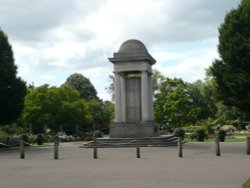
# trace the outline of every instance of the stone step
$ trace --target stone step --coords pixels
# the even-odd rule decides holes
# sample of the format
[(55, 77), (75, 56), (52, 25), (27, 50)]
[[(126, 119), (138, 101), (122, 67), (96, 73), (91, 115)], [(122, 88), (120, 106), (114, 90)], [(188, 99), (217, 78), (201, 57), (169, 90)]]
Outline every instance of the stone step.
[[(171, 135), (164, 135), (166, 136), (150, 137), (140, 138), (139, 141), (140, 147), (160, 147), (177, 146), (177, 138)], [(98, 138), (100, 139), (96, 139), (97, 147), (102, 148), (107, 148), (126, 147), (136, 147), (136, 138)], [(92, 148), (93, 146), (93, 141), (92, 141), (85, 144), (81, 147), (89, 148)]]

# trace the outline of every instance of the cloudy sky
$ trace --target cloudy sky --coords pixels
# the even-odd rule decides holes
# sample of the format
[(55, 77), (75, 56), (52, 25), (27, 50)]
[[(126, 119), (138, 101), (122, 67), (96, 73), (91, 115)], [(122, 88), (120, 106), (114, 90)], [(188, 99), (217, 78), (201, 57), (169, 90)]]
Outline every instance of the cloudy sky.
[(138, 39), (145, 44), (149, 52), (158, 62), (153, 68), (160, 70), (167, 77), (179, 77), (188, 82), (192, 82), (205, 77), (205, 69), (211, 65), (213, 59), (217, 58), (218, 30), (219, 25), (223, 23), (224, 17), (231, 9), (238, 6), (241, 0), (125, 0), (5, 0), (0, 0), (0, 27), (8, 36), (13, 48), (19, 76), (23, 78), (27, 83), (34, 83), (36, 87), (46, 83), (58, 86), (64, 83), (67, 77), (74, 73), (80, 73), (89, 78), (96, 88), (100, 97), (104, 99), (111, 99), (105, 89), (109, 84), (108, 75), (112, 74), (112, 65), (107, 58), (112, 57), (113, 53), (118, 51), (121, 44), (128, 39)]

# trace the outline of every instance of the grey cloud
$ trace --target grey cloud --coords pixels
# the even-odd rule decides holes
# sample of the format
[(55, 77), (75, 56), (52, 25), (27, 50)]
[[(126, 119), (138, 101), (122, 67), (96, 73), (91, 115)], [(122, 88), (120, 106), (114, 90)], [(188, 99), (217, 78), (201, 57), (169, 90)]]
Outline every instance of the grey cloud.
[(87, 69), (95, 67), (99, 67), (106, 66), (104, 65), (108, 62), (106, 54), (101, 49), (97, 49), (93, 50), (89, 49), (85, 54), (87, 55), (83, 56), (76, 56), (67, 60), (68, 64), (70, 64), (75, 70), (80, 69)]
[(60, 64), (60, 60), (55, 58), (50, 58), (40, 57), (38, 60), (38, 62), (35, 67), (37, 68), (35, 69), (43, 72), (46, 71), (50, 71), (54, 70), (63, 69), (66, 67), (58, 64)]
[[(71, 24), (77, 16), (78, 20), (79, 18), (84, 19), (88, 13), (94, 9), (94, 8), (99, 6), (98, 2), (74, 0), (69, 1), (65, 0), (44, 0), (40, 1), (34, 0), (0, 0), (0, 27), (14, 40), (23, 41), (38, 42), (43, 40), (50, 31), (60, 26)], [(79, 8), (79, 4), (83, 4), (80, 10)]]
[[(150, 17), (153, 13), (148, 13), (148, 17), (142, 18), (133, 24), (133, 22), (128, 26), (136, 28), (138, 34), (145, 39), (148, 43), (169, 42), (187, 42), (200, 40), (204, 40), (217, 37), (217, 29), (223, 21), (225, 14), (235, 7), (239, 4), (240, 0), (211, 0), (207, 1), (199, 0), (180, 0), (175, 2), (173, 8), (169, 10), (168, 3), (164, 3), (161, 12), (157, 15), (159, 15), (159, 20), (151, 19)], [(132, 32), (128, 28), (128, 32)]]

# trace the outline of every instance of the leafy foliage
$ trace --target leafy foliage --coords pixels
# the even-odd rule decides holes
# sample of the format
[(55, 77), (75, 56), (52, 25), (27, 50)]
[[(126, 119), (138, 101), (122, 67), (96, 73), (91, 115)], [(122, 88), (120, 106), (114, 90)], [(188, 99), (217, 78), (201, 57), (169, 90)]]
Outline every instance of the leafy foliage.
[(219, 42), (218, 49), (221, 59), (215, 60), (210, 68), (211, 73), (215, 80), (219, 99), (222, 100), (225, 105), (230, 106), (234, 106), (250, 114), (250, 52), (250, 0), (242, 0), (241, 4), (235, 9), (229, 12), (226, 16), (224, 22), (219, 29)]
[(180, 127), (184, 126), (186, 124), (195, 122), (199, 113), (202, 110), (197, 106), (195, 104), (195, 100), (196, 99), (192, 98), (191, 90), (188, 84), (184, 82), (180, 79), (174, 78), (176, 79), (171, 79), (167, 78), (165, 82), (163, 82), (160, 89), (160, 94), (159, 92), (156, 96), (155, 107), (155, 118), (160, 124), (164, 125), (169, 128)]
[(158, 93), (160, 92), (161, 85), (165, 80), (166, 82), (166, 77), (159, 71), (155, 69), (154, 71), (153, 69), (152, 79), (152, 83), (154, 96)]
[(80, 74), (76, 73), (70, 75), (67, 79), (65, 83), (67, 84), (76, 90), (80, 93), (80, 97), (83, 99), (87, 100), (98, 99), (96, 90), (92, 84), (89, 79)]
[(26, 84), (25, 82), (20, 79), (22, 78), (17, 77), (17, 67), (14, 63), (14, 59), (11, 45), (9, 44), (8, 39), (4, 32), (0, 30), (0, 102), (1, 106), (0, 111), (0, 125), (8, 124), (17, 120), (23, 108), (24, 98), (26, 94)]
[(62, 126), (67, 129), (73, 129), (77, 124), (80, 128), (86, 126), (86, 124), (90, 124), (92, 120), (89, 110), (88, 104), (84, 100), (80, 98), (80, 93), (67, 85), (63, 85), (59, 88), (55, 87), (49, 87), (48, 85), (44, 85), (37, 88), (31, 89), (28, 94), (25, 98), (25, 107), (22, 116), (22, 122), (27, 125), (32, 124), (34, 129), (42, 130), (46, 124), (49, 129), (58, 130), (60, 126)]
[(93, 100), (88, 101), (89, 109), (89, 111), (92, 117), (96, 127), (96, 129), (101, 129), (104, 133), (108, 133), (109, 129), (109, 127), (108, 127), (112, 120), (114, 115), (114, 106), (112, 102), (106, 101), (97, 100), (93, 99)]

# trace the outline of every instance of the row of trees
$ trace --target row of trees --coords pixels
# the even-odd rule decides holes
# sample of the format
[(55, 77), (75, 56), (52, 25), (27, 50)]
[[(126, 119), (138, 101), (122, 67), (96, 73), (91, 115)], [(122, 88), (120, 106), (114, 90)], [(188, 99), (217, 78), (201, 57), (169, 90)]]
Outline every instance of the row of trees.
[(81, 130), (88, 131), (92, 129), (93, 123), (100, 129), (106, 132), (113, 116), (113, 104), (110, 102), (101, 100), (97, 97), (97, 93), (94, 87), (89, 80), (82, 75), (77, 73), (70, 76), (62, 86), (58, 87), (49, 87), (49, 85), (43, 85), (39, 87), (29, 87), (28, 92), (25, 98), (24, 107), (20, 120), (23, 126), (27, 127), (27, 129), (31, 124), (35, 132), (43, 130), (45, 126), (55, 131), (63, 131), (67, 133), (75, 133), (76, 130)]
[[(248, 120), (247, 119), (246, 113), (240, 109), (236, 107), (228, 106), (224, 105), (223, 102), (216, 97), (217, 95), (216, 82), (211, 78), (204, 81), (199, 80), (193, 83), (189, 83), (185, 82), (181, 79), (176, 78), (172, 79), (164, 77), (160, 72), (154, 70), (153, 80), (158, 80), (158, 85), (154, 95), (155, 100), (154, 103), (154, 112), (155, 120), (162, 126), (166, 128), (171, 129), (177, 127), (182, 127), (188, 125), (202, 125), (214, 122), (217, 124), (232, 124), (232, 122), (238, 122), (238, 126), (240, 126), (240, 122)], [(160, 76), (161, 81), (156, 77)]]

